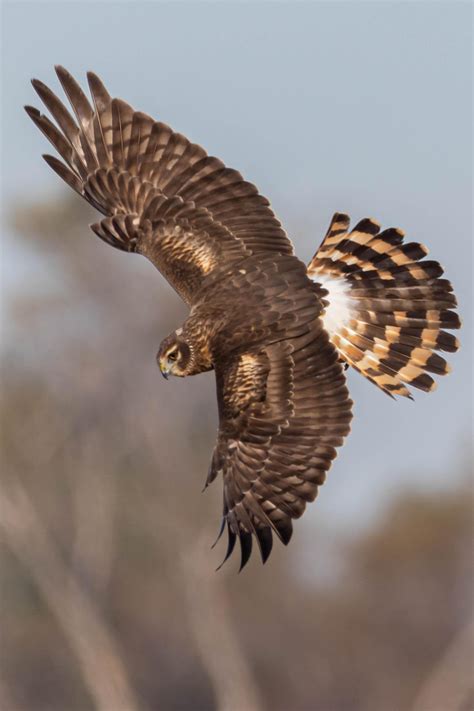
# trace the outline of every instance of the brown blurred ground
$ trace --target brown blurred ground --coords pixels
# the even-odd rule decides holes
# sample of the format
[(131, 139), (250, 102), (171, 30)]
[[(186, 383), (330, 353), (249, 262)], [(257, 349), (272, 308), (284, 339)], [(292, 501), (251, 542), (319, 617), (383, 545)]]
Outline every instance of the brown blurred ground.
[[(6, 308), (14, 322), (3, 345), (2, 432), (2, 529), (4, 540), (2, 568), (2, 665), (0, 707), (6, 711), (109, 711), (211, 709), (222, 711), (401, 711), (467, 711), (474, 708), (471, 674), (472, 520), (468, 465), (463, 488), (441, 497), (401, 492), (373, 529), (354, 540), (332, 541), (339, 566), (330, 576), (297, 569), (303, 541), (296, 534), (289, 549), (277, 548), (264, 569), (256, 559), (245, 573), (237, 577), (235, 560), (215, 574), (224, 549), (209, 550), (218, 528), (222, 493), (218, 482), (201, 495), (217, 419), (212, 375), (163, 384), (153, 359), (161, 338), (178, 325), (186, 311), (144, 260), (115, 252), (85, 232), (91, 214), (75, 198), (56, 203), (20, 207), (14, 217), (16, 233), (33, 261), (34, 279), (9, 296)], [(323, 545), (329, 533), (320, 527), (314, 545)]]

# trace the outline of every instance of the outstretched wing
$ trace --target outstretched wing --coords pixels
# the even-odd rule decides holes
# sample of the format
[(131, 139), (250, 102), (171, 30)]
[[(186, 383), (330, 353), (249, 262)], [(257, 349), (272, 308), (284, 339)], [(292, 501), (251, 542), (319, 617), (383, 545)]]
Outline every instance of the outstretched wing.
[(25, 107), (28, 114), (53, 145), (65, 162), (46, 154), (44, 159), (71, 187), (107, 217), (91, 227), (97, 235), (120, 250), (141, 252), (151, 259), (181, 296), (190, 304), (206, 277), (213, 276), (248, 256), (262, 252), (293, 254), (292, 245), (269, 206), (268, 200), (260, 195), (255, 186), (243, 180), (239, 172), (226, 168), (223, 163), (164, 124), (143, 113), (135, 111), (121, 99), (112, 99), (97, 76), (89, 72), (88, 77), (93, 107), (76, 81), (63, 67), (56, 67), (57, 74), (74, 112), (75, 120), (56, 95), (40, 81), (33, 80), (34, 87), (56, 122), (57, 126), (33, 107)]
[(226, 524), (228, 531), (228, 548), (225, 560), (230, 556), (238, 536), (241, 546), (241, 569), (246, 563), (252, 551), (252, 534), (256, 537), (264, 563), (272, 549), (272, 531), (287, 545), (292, 533), (292, 519), (301, 516), (307, 503), (314, 500), (339, 446), (350, 430), (351, 405), (338, 355), (318, 320), (311, 332), (300, 337), (273, 343), (256, 352), (241, 354), (216, 372), (220, 423), (220, 429), (209, 472), (208, 483), (222, 472), (224, 483), (224, 512), (221, 534)]

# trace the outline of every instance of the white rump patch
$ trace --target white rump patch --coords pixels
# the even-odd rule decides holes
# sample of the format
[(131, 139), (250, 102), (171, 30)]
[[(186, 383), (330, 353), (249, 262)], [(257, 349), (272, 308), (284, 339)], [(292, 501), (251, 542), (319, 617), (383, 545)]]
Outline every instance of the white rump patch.
[(333, 275), (327, 275), (320, 273), (314, 272), (308, 276), (315, 282), (321, 284), (328, 292), (327, 297), (324, 297), (329, 303), (322, 318), (325, 329), (331, 337), (339, 331), (342, 326), (346, 325), (352, 318), (351, 307), (350, 286), (344, 277), (336, 277)]

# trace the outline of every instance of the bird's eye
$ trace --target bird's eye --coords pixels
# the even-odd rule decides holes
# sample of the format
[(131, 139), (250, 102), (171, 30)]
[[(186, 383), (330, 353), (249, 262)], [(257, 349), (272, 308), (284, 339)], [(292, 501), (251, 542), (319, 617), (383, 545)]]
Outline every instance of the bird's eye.
[(172, 362), (175, 362), (177, 359), (177, 352), (176, 350), (171, 352), (168, 355), (168, 360)]

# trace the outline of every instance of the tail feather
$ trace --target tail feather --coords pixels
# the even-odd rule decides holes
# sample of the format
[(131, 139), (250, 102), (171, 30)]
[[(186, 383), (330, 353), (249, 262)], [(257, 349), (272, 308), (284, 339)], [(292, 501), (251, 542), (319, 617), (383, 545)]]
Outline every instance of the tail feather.
[(450, 369), (444, 358), (433, 351), (455, 352), (459, 347), (458, 339), (443, 329), (458, 329), (461, 321), (454, 309), (457, 304), (450, 281), (442, 278), (443, 270), (438, 262), (423, 259), (429, 254), (425, 246), (416, 242), (404, 243), (404, 231), (393, 227), (382, 231), (374, 219), (363, 219), (349, 232), (350, 219), (347, 215), (336, 213), (318, 251), (308, 266), (308, 275), (326, 290), (324, 324), (342, 359), (352, 366), (389, 395), (411, 396), (407, 386), (429, 391), (435, 388), (435, 382), (429, 373), (440, 375), (448, 373)]

